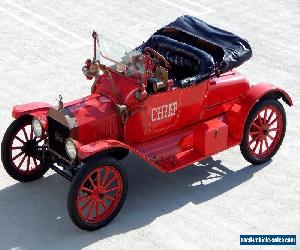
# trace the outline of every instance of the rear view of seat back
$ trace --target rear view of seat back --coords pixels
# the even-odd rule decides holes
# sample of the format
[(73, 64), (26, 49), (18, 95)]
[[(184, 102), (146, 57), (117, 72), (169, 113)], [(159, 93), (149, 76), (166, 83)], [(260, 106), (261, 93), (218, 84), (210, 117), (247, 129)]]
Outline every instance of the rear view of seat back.
[(174, 79), (179, 87), (187, 87), (199, 83), (203, 80), (209, 77), (209, 75), (213, 72), (214, 68), (214, 62), (212, 56), (205, 52), (201, 50), (189, 45), (161, 35), (152, 35), (140, 48), (143, 52), (146, 47), (152, 48), (165, 57), (169, 62), (171, 64), (170, 77)]

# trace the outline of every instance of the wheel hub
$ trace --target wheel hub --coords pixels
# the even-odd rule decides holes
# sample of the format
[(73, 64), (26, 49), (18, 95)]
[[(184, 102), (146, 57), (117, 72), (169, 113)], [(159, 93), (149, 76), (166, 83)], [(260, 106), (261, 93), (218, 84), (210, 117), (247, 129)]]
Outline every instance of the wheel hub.
[(98, 199), (102, 200), (105, 196), (104, 194), (104, 190), (101, 189), (101, 188), (97, 188), (93, 190), (92, 196), (94, 199), (95, 200), (100, 200)]
[(102, 199), (106, 196), (102, 193), (99, 193), (99, 198)]
[(31, 156), (32, 156), (32, 157), (36, 155), (37, 147), (38, 145), (36, 141), (34, 140), (29, 140), (25, 142), (23, 147), (23, 151), (26, 155)]
[(262, 132), (263, 134), (263, 135), (267, 136), (269, 133), (269, 129), (268, 128), (264, 128)]

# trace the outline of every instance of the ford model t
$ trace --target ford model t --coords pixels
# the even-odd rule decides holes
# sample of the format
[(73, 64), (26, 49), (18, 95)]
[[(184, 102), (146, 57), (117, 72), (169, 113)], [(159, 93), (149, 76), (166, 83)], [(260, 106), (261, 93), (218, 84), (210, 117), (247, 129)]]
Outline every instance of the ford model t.
[(171, 173), (233, 146), (239, 145), (244, 158), (253, 164), (261, 164), (271, 159), (279, 148), (284, 138), (286, 127), (286, 115), (280, 99), (291, 107), (292, 101), (288, 94), (283, 90), (270, 83), (251, 85), (245, 77), (233, 69), (252, 57), (252, 52), (248, 42), (233, 34), (217, 28), (190, 16), (182, 16), (156, 32), (145, 42), (135, 49), (122, 51), (120, 44), (115, 44), (94, 32), (94, 58), (87, 60), (82, 70), (88, 79), (94, 79), (90, 95), (71, 102), (64, 102), (61, 97), (57, 106), (37, 102), (14, 106), (12, 114), (15, 119), (5, 133), (1, 147), (1, 156), (4, 167), (9, 175), (18, 181), (27, 182), (35, 180), (43, 176), (50, 167), (71, 182), (67, 205), (69, 214), (73, 222), (82, 229), (95, 230), (108, 224), (117, 214), (123, 205), (127, 191), (126, 167), (119, 162), (131, 151), (162, 172)]

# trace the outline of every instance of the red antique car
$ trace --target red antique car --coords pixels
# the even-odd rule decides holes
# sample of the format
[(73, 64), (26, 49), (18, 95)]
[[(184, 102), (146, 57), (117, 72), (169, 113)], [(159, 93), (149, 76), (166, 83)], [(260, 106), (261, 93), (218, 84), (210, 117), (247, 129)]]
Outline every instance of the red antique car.
[(94, 32), (94, 58), (86, 61), (83, 72), (88, 79), (94, 79), (90, 95), (74, 101), (64, 103), (61, 96), (57, 106), (39, 102), (14, 106), (12, 114), (15, 119), (5, 133), (1, 147), (1, 156), (4, 168), (11, 177), (19, 181), (28, 182), (41, 178), (50, 167), (71, 182), (67, 205), (69, 214), (73, 222), (82, 229), (95, 230), (108, 224), (117, 214), (123, 205), (127, 191), (126, 167), (119, 162), (131, 151), (162, 172), (171, 173), (233, 146), (240, 145), (241, 152), (245, 159), (256, 165), (270, 160), (278, 150), (284, 138), (286, 127), (286, 115), (280, 99), (292, 107), (292, 100), (285, 91), (269, 83), (251, 85), (245, 77), (233, 69), (249, 59), (252, 53), (248, 42), (231, 33), (212, 26), (194, 17), (182, 16), (156, 32), (145, 42), (135, 49), (121, 50), (122, 46), (112, 42)]

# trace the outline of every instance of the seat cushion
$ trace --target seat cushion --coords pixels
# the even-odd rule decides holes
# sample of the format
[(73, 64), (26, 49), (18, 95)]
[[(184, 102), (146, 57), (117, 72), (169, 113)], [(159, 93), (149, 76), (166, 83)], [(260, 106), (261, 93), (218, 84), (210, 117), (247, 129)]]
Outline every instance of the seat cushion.
[(169, 77), (173, 79), (179, 87), (186, 87), (200, 82), (209, 76), (213, 72), (214, 68), (214, 62), (212, 56), (205, 52), (199, 49), (189, 45), (161, 35), (152, 35), (140, 48), (143, 52), (146, 47), (151, 47), (167, 59), (171, 65), (171, 69), (169, 72)]

